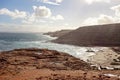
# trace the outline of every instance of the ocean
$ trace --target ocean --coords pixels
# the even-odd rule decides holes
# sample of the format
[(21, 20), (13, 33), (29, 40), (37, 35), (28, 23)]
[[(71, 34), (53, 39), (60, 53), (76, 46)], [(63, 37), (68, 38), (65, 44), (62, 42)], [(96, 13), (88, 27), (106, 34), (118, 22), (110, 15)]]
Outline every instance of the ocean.
[[(98, 51), (101, 50), (102, 50), (106, 47), (80, 47), (71, 45), (59, 44), (50, 42), (50, 40), (56, 39), (55, 37), (51, 37), (47, 35), (43, 35), (42, 33), (0, 33), (0, 51), (6, 51), (15, 49), (24, 48), (36, 48), (45, 49), (56, 50), (58, 51), (67, 53), (74, 56), (78, 58), (80, 58), (84, 60), (87, 60), (89, 56), (95, 55), (95, 53), (93, 53)], [(94, 52), (87, 52), (86, 52), (88, 48), (93, 50), (94, 51)]]

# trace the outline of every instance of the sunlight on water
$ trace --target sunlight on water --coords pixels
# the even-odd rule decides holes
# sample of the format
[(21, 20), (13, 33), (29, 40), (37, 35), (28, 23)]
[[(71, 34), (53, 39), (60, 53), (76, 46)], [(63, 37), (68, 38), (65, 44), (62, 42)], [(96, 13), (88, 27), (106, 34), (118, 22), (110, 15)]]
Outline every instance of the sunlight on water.
[[(9, 33), (9, 38), (8, 38), (6, 33), (4, 33), (4, 35), (6, 34), (6, 37), (2, 37), (4, 36), (0, 35), (0, 49), (1, 51), (6, 50), (10, 50), (14, 49), (18, 48), (16, 49), (23, 48), (44, 48), (52, 50), (56, 50), (61, 52), (65, 52), (78, 58), (80, 58), (86, 61), (87, 60), (89, 56), (95, 55), (95, 53), (93, 53), (98, 51), (104, 49), (104, 47), (96, 47), (92, 48), (88, 47), (81, 47), (69, 45), (58, 44), (50, 42), (48, 41), (54, 39), (56, 38), (54, 38), (49, 36), (38, 34), (31, 34), (33, 35), (29, 34), (24, 34), (26, 35), (20, 34), (15, 35), (17, 34), (12, 34), (10, 35)], [(86, 52), (89, 48), (90, 49), (93, 51), (95, 51), (93, 52)], [(12, 38), (10, 37), (11, 35), (12, 37)]]

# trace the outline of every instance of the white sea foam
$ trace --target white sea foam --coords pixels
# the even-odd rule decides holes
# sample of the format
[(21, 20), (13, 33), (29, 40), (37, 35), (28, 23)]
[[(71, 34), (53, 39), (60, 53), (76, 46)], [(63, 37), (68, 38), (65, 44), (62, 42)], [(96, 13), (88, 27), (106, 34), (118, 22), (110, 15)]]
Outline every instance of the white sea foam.
[[(5, 39), (4, 36), (1, 35), (0, 38), (1, 36), (0, 41), (0, 50), (9, 50), (21, 48), (32, 48), (30, 47), (39, 48), (46, 48), (51, 50), (55, 50), (63, 52), (65, 52), (76, 57), (85, 60), (83, 61), (88, 61), (86, 60), (90, 57), (89, 56), (95, 55), (95, 52), (99, 51), (104, 49), (104, 47), (81, 47), (69, 45), (62, 44), (58, 44), (50, 42), (48, 41), (51, 40), (56, 39), (53, 37), (48, 36), (44, 35), (46, 36), (39, 34), (41, 35), (37, 34), (37, 37), (35, 37), (36, 35), (35, 33), (35, 36), (32, 35), (31, 37), (31, 34), (25, 34), (25, 36), (21, 34), (17, 35), (19, 34), (12, 34), (8, 36), (8, 35), (7, 33)], [(94, 52), (87, 52), (88, 49), (90, 49)], [(7, 37), (7, 41), (5, 41), (6, 39)], [(12, 37), (12, 38), (10, 37), (11, 35)], [(40, 40), (39, 38), (40, 37)], [(37, 39), (34, 39), (35, 38)]]
[(119, 75), (109, 74), (104, 74), (105, 76), (114, 77), (120, 78), (120, 76)]

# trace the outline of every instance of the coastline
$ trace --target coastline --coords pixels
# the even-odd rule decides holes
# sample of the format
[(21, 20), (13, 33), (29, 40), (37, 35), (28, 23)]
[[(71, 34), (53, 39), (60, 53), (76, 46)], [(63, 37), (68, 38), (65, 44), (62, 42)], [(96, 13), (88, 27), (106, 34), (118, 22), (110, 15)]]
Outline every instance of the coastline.
[[(100, 80), (98, 79), (107, 80), (115, 80), (119, 78), (120, 70), (102, 70), (100, 71), (91, 67), (89, 63), (84, 62), (84, 61), (74, 57), (68, 54), (61, 52), (57, 52), (59, 51), (44, 49), (31, 48), (27, 49), (17, 49), (9, 51), (5, 51), (1, 52), (0, 57), (0, 79), (3, 80), (54, 80), (58, 79), (69, 80), (76, 80), (74, 79), (81, 80), (93, 80), (95, 79)], [(117, 75), (117, 77), (115, 76), (109, 76), (106, 74)]]

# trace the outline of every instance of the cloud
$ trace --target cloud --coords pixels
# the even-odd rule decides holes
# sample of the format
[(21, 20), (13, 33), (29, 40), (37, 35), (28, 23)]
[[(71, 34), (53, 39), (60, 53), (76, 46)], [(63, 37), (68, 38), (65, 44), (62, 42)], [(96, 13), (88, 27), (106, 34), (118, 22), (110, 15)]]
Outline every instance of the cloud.
[(118, 5), (111, 8), (111, 9), (115, 11), (115, 15), (118, 17), (120, 17), (120, 5)]
[(115, 23), (119, 23), (120, 21), (120, 5), (116, 5), (118, 6), (113, 6), (111, 9), (115, 12), (113, 16), (109, 16), (109, 15), (102, 14), (97, 17), (90, 17), (88, 18), (84, 21), (83, 22), (82, 26), (83, 25), (95, 25), (106, 24)]
[(97, 2), (101, 2), (110, 3), (111, 0), (85, 0), (86, 3), (91, 4)]
[(27, 18), (22, 20), (22, 23), (28, 24), (32, 24), (45, 23), (47, 21), (43, 20), (43, 18), (36, 16), (34, 12), (33, 14), (32, 14), (28, 16), (27, 17)]
[(60, 3), (64, 0), (55, 0), (57, 4), (58, 3)]
[(108, 24), (116, 22), (115, 21), (115, 20), (112, 16), (104, 15), (100, 15), (97, 21), (98, 21), (98, 24)]
[(52, 15), (51, 9), (50, 9), (45, 6), (33, 6), (33, 12), (31, 13), (24, 11), (20, 11), (16, 9), (17, 10), (11, 11), (6, 8), (0, 9), (0, 15), (5, 15), (9, 16), (13, 19), (21, 19), (21, 22), (24, 23), (31, 24), (36, 23), (34, 24), (39, 23), (46, 23), (44, 22), (49, 21), (54, 20), (52, 21), (60, 20), (64, 20), (64, 17), (61, 15), (60, 14), (56, 16)]
[(37, 7), (38, 6), (33, 6), (35, 16), (37, 17), (41, 17), (46, 18), (50, 17), (52, 14), (51, 10), (45, 6), (41, 6)]
[(4, 9), (0, 9), (0, 15), (6, 15), (12, 17), (14, 19), (21, 18), (22, 19), (26, 17), (27, 15), (28, 14), (24, 11), (20, 11), (16, 9), (17, 10), (11, 11), (6, 8), (2, 8)]
[(53, 5), (60, 5), (60, 2), (61, 4), (63, 0), (36, 0), (39, 1), (43, 1), (41, 2)]
[(53, 5), (61, 5), (59, 4), (54, 2), (46, 1), (48, 2), (43, 2), (45, 3)]
[(56, 20), (64, 20), (64, 17), (62, 15), (59, 15), (51, 17), (51, 19)]
[(51, 17), (52, 13), (50, 9), (45, 6), (40, 6), (36, 7), (38, 6), (33, 6), (33, 8), (34, 12), (28, 15), (27, 15), (26, 19), (25, 19), (21, 22), (23, 23), (31, 24), (36, 23), (34, 24), (39, 23), (45, 23), (46, 21), (42, 19), (49, 19)]
[(104, 24), (108, 24), (116, 22), (116, 21), (113, 17), (106, 15), (103, 14), (99, 15), (99, 17), (91, 17), (87, 19), (83, 22), (83, 25), (95, 25)]
[(32, 14), (28, 15), (26, 19), (21, 22), (29, 24), (36, 23), (46, 23), (44, 22), (54, 20), (55, 21), (60, 20), (64, 20), (64, 17), (61, 15), (60, 14), (56, 16), (52, 15), (52, 13), (50, 9), (45, 6), (40, 6), (36, 7), (38, 6), (33, 6), (33, 8), (34, 12)]

